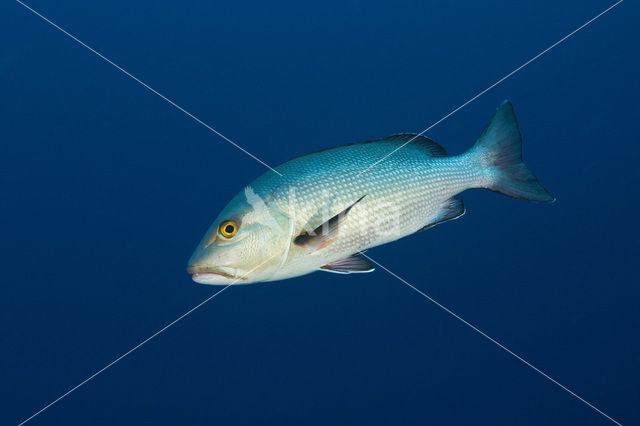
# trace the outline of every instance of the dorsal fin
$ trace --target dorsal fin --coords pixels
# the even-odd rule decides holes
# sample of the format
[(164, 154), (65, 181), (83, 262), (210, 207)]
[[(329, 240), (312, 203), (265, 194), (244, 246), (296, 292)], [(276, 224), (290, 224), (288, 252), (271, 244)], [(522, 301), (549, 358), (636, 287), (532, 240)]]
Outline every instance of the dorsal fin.
[(401, 145), (411, 140), (410, 144), (414, 144), (423, 148), (427, 155), (434, 157), (446, 157), (448, 152), (438, 143), (424, 136), (410, 133), (402, 133), (400, 134), (395, 134), (387, 137), (359, 142), (353, 142), (326, 148), (304, 154), (294, 157), (282, 164), (288, 163), (289, 161), (296, 160), (311, 155), (316, 154), (334, 149), (350, 146), (367, 144), (379, 142), (394, 142)]
[[(424, 148), (428, 152), (430, 156), (435, 157), (447, 157), (447, 152), (441, 145), (434, 141), (422, 135), (406, 133), (392, 135), (386, 138), (380, 139), (377, 141), (385, 141), (383, 140), (396, 141), (400, 142), (403, 144), (409, 142), (420, 146)], [(377, 142), (375, 141), (369, 141), (372, 142)]]

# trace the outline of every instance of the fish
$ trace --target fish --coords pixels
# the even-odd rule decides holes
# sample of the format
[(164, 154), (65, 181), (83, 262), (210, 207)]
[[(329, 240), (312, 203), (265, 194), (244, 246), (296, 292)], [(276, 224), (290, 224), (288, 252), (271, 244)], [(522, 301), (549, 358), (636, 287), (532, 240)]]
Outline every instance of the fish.
[(555, 200), (522, 159), (522, 139), (512, 103), (504, 101), (498, 108), (474, 144), (461, 155), (449, 156), (441, 145), (423, 135), (399, 134), (380, 139), (338, 146), (296, 157), (274, 168), (278, 173), (267, 171), (239, 192), (219, 214), (198, 245), (188, 262), (187, 271), (196, 283), (216, 285), (245, 284), (283, 280), (321, 271), (343, 274), (372, 272), (374, 268), (362, 252), (461, 217), (466, 211), (460, 193), (468, 189), (483, 188), (522, 200), (545, 203)]

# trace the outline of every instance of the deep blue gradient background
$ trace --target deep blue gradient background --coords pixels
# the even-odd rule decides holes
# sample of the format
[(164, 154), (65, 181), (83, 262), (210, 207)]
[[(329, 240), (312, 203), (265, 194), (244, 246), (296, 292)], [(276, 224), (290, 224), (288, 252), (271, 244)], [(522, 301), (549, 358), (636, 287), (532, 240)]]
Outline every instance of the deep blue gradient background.
[[(0, 424), (18, 423), (219, 289), (193, 283), (185, 272), (186, 261), (209, 224), (234, 194), (266, 169), (17, 4), (9, 1), (0, 6), (0, 156), (2, 297), (0, 301)], [(427, 133), (455, 155), (473, 142), (501, 100), (513, 101), (524, 137), (524, 157), (559, 201), (550, 205), (530, 204), (481, 190), (463, 194), (469, 213), (462, 219), (369, 251), (370, 255), (626, 425), (640, 424), (640, 340), (638, 262), (639, 104), (638, 6), (630, 0)], [(323, 147), (423, 129), (608, 6), (610, 1), (466, 2), (135, 2), (119, 0), (102, 2), (32, 0), (29, 4), (271, 165)], [(36, 424), (200, 424), (606, 425), (610, 422), (378, 268), (373, 274), (349, 276), (321, 273), (275, 283), (233, 287), (32, 421)]]

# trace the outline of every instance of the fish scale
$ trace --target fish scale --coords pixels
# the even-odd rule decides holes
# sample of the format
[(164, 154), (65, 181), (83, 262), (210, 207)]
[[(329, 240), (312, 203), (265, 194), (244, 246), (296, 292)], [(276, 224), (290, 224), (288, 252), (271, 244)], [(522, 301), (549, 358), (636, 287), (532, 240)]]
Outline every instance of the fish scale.
[[(433, 220), (447, 199), (473, 185), (483, 178), (483, 170), (467, 158), (468, 154), (460, 156), (443, 158), (430, 156), (426, 144), (436, 143), (426, 138), (419, 138), (391, 156), (383, 163), (362, 174), (375, 158), (381, 158), (416, 135), (408, 135), (404, 138), (386, 139), (338, 147), (294, 159), (276, 168), (284, 177), (275, 179), (268, 173), (252, 184), (253, 190), (276, 205), (291, 218), (295, 218), (294, 231), (296, 235), (302, 232), (305, 225), (312, 229), (339, 213), (365, 194), (364, 199), (349, 212), (340, 228), (337, 240), (328, 246), (309, 255), (304, 247), (293, 247), (288, 255), (289, 259), (282, 274), (296, 273), (299, 267), (319, 267), (368, 248), (387, 243), (418, 231)], [(314, 222), (308, 222), (319, 210), (325, 212)]]

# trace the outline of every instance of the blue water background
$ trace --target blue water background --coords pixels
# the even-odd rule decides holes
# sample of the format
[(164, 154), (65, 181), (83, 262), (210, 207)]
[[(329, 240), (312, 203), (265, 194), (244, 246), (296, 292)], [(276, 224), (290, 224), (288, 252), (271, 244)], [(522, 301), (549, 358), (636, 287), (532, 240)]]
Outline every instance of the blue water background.
[[(13, 1), (0, 5), (0, 189), (1, 193), (0, 424), (17, 424), (219, 289), (193, 283), (185, 272), (186, 261), (207, 227), (232, 196), (266, 169)], [(640, 423), (640, 366), (638, 184), (640, 180), (638, 6), (629, 0), (427, 133), (455, 155), (470, 146), (503, 98), (513, 101), (524, 138), (524, 157), (558, 202), (539, 206), (477, 189), (463, 194), (468, 211), (464, 218), (370, 251), (371, 256), (627, 426)], [(613, 3), (606, 1), (468, 2), (146, 2), (117, 0), (106, 2), (32, 0), (30, 5), (271, 165), (332, 145), (422, 130)], [(320, 272), (287, 281), (231, 288), (33, 420), (32, 425), (192, 424), (238, 425), (327, 424), (392, 425), (606, 425), (612, 423), (380, 269), (369, 275), (341, 276)]]

